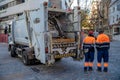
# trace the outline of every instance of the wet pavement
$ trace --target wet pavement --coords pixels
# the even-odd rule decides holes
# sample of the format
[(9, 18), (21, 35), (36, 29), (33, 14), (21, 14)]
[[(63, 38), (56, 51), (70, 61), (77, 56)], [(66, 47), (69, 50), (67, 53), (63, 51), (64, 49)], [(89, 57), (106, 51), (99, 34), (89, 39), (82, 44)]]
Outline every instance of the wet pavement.
[(10, 57), (10, 56), (7, 49), (7, 44), (3, 43), (0, 43), (0, 80), (120, 80), (120, 41), (114, 41), (112, 42), (111, 43), (111, 47), (109, 57), (110, 55), (109, 64), (109, 71), (107, 73), (103, 72), (97, 72), (96, 69), (96, 55), (95, 53), (94, 67), (94, 71), (90, 72), (84, 73), (83, 68), (83, 64), (84, 60), (80, 61), (75, 61), (71, 58), (65, 58), (60, 61), (55, 63), (53, 66), (49, 67), (45, 65), (41, 64), (39, 64), (28, 66), (23, 65), (23, 64), (20, 58), (14, 58)]

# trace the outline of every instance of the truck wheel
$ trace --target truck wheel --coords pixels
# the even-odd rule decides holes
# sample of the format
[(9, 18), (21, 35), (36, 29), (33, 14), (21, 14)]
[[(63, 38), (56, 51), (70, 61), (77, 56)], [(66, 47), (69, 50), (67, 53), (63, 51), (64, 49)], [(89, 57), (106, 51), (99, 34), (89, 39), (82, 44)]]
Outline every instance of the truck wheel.
[(11, 57), (16, 57), (15, 47), (13, 46), (11, 46), (11, 48), (10, 53)]
[(55, 62), (57, 62), (61, 60), (61, 58), (57, 58), (56, 60), (55, 58)]
[(8, 51), (12, 50), (11, 49), (11, 45), (8, 45)]
[(22, 55), (22, 60), (25, 66), (26, 65), (30, 65), (30, 60), (28, 58), (27, 52), (25, 50)]

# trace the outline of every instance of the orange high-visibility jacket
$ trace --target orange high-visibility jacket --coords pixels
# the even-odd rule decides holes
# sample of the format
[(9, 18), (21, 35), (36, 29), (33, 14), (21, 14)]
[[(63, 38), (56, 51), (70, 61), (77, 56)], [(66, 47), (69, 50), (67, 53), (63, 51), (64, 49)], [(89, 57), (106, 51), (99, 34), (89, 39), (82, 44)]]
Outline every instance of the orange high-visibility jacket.
[(99, 34), (97, 38), (96, 43), (103, 43), (108, 42), (109, 44), (110, 40), (109, 37), (105, 34)]
[(89, 36), (85, 37), (85, 39), (83, 41), (83, 49), (89, 49), (90, 51), (94, 51), (95, 38), (91, 36)]
[(109, 47), (110, 43), (110, 40), (108, 36), (106, 34), (102, 33), (103, 34), (99, 34), (96, 41), (96, 48), (100, 48), (98, 49), (103, 48), (109, 48), (110, 46)]
[(89, 36), (85, 37), (85, 39), (83, 41), (83, 43), (88, 44), (94, 44), (95, 42), (95, 38), (91, 36)]

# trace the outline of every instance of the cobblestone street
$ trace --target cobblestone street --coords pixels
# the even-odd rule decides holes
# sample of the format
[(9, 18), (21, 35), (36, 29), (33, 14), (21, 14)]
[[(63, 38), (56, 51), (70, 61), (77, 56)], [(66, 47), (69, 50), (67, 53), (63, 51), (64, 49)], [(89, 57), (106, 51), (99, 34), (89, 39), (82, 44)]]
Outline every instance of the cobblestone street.
[(7, 44), (3, 43), (0, 44), (0, 80), (120, 80), (120, 41), (114, 41), (112, 42), (111, 43), (110, 56), (109, 65), (109, 69), (108, 73), (101, 72), (97, 72), (96, 69), (96, 53), (95, 56), (94, 67), (94, 71), (90, 72), (84, 73), (83, 68), (83, 64), (84, 60), (79, 62), (80, 61), (76, 61), (72, 60), (72, 58), (63, 59), (60, 61), (55, 63), (53, 66), (49, 67), (45, 65), (41, 64), (36, 65), (28, 66), (23, 65), (22, 60), (21, 62), (20, 58), (12, 58), (8, 53), (7, 48)]

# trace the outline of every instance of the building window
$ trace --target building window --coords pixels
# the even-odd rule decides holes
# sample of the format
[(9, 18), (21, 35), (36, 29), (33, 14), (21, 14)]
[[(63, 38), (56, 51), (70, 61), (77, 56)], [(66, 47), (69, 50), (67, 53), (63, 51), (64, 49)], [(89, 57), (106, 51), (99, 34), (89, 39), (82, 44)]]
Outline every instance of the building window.
[(0, 2), (3, 2), (5, 0), (0, 0)]
[(111, 11), (111, 9), (109, 9), (109, 14)]
[(22, 0), (22, 3), (26, 2), (24, 1), (26, 0)]
[(13, 1), (12, 1), (2, 6), (0, 6), (0, 10), (3, 10), (16, 5), (19, 4), (24, 3), (26, 1), (24, 0), (15, 0)]
[(115, 7), (113, 7), (113, 12), (115, 12)]
[(120, 4), (117, 5), (117, 10), (120, 11)]
[(113, 17), (113, 24), (114, 22), (114, 15)]
[(117, 14), (116, 21), (120, 20), (119, 19), (119, 16)]
[(24, 1), (26, 0), (16, 0), (18, 5), (19, 4), (26, 2)]

